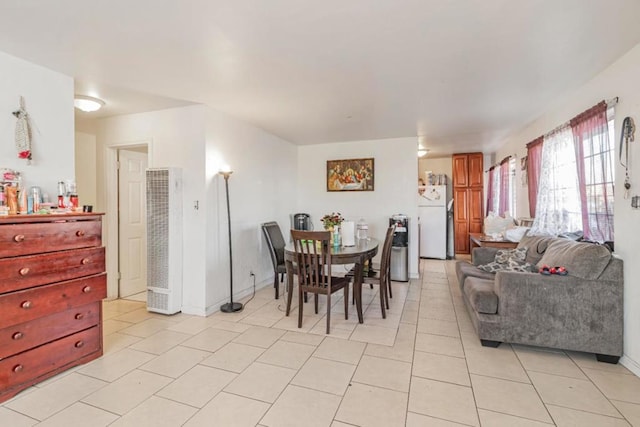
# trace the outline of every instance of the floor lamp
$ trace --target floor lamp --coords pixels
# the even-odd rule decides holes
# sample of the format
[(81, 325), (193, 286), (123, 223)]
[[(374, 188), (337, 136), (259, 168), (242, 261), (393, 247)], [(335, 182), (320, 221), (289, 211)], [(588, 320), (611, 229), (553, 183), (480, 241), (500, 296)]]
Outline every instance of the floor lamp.
[(225, 181), (226, 198), (227, 206), (228, 226), (229, 248), (229, 260), (230, 282), (230, 302), (222, 305), (220, 309), (222, 312), (229, 313), (237, 312), (243, 310), (243, 305), (237, 302), (233, 303), (233, 263), (232, 250), (231, 227), (230, 212), (229, 193), (228, 180), (233, 171), (229, 170), (223, 170), (218, 173), (223, 176)]

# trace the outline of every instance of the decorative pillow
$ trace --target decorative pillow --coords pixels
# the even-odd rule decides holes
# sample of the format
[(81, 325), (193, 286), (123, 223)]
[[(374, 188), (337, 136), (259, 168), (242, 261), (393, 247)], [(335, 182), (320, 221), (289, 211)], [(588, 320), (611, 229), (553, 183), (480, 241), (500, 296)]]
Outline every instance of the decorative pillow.
[(492, 273), (499, 271), (531, 272), (533, 265), (529, 263), (525, 262), (527, 251), (526, 246), (521, 248), (511, 249), (507, 250), (503, 249), (497, 251), (493, 262), (478, 266), (481, 270)]

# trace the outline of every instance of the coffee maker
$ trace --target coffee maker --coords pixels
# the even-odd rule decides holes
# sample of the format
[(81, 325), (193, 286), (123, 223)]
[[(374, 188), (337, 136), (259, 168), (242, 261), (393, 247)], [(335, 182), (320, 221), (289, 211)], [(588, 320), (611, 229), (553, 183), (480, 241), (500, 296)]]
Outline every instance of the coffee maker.
[(313, 230), (313, 226), (310, 215), (306, 213), (297, 213), (292, 215), (292, 229), (297, 230), (302, 230), (311, 231)]

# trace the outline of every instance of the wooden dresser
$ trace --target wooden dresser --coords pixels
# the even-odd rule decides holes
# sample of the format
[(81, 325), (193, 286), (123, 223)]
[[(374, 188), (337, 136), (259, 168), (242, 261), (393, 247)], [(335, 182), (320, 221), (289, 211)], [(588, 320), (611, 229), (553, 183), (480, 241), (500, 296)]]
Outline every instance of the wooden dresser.
[(30, 386), (69, 368), (92, 360), (102, 355), (102, 299), (106, 297), (105, 251), (101, 239), (102, 223), (100, 214), (86, 213), (72, 214), (0, 216), (0, 402), (4, 401)]

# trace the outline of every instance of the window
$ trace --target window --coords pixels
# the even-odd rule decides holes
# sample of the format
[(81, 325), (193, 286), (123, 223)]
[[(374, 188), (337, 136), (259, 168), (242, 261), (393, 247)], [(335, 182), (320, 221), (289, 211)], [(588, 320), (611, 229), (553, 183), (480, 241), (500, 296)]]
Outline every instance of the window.
[(515, 216), (516, 210), (516, 190), (515, 186), (516, 158), (509, 156), (502, 161), (499, 165), (493, 166), (488, 171), (489, 175), (487, 205), (487, 215), (491, 212), (497, 215), (504, 216), (506, 215)]

